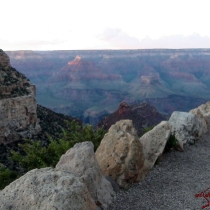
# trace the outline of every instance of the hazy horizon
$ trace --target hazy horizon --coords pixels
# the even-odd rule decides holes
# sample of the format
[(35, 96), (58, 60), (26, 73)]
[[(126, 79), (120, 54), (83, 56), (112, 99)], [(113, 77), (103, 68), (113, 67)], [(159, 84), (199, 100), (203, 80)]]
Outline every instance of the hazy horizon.
[(47, 0), (43, 1), (39, 0), (34, 1), (20, 0), (21, 1), (10, 0), (1, 3), (2, 10), (0, 16), (2, 20), (1, 25), (2, 31), (0, 37), (0, 48), (6, 51), (13, 50), (93, 50), (98, 49), (102, 50), (111, 49), (175, 49), (198, 48), (210, 48), (210, 30), (208, 26), (208, 21), (210, 18), (210, 14), (208, 10), (209, 0), (187, 0), (183, 1), (179, 0), (158, 0), (122, 0), (108, 1), (91, 0), (87, 1), (83, 0), (74, 1), (70, 0), (60, 0), (59, 2), (55, 0)]

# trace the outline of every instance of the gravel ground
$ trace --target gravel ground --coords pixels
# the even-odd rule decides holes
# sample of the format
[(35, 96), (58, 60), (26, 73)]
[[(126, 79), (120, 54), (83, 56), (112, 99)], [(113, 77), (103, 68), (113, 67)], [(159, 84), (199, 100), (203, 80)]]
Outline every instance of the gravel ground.
[[(162, 156), (161, 162), (152, 169), (147, 177), (141, 183), (135, 184), (127, 191), (121, 190), (118, 192), (116, 201), (109, 207), (109, 210), (175, 210), (195, 210), (202, 209), (202, 206), (209, 204), (203, 197), (196, 198), (194, 194), (198, 194), (207, 189), (210, 188), (210, 135), (209, 133), (193, 145), (185, 145), (184, 152), (173, 151)], [(203, 209), (210, 210), (210, 206)], [(210, 189), (205, 192), (210, 194)], [(210, 202), (210, 197), (208, 199)]]

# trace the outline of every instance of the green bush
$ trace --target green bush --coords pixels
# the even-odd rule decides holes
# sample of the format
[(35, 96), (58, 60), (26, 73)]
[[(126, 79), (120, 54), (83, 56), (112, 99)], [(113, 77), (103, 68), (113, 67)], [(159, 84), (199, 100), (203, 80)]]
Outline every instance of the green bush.
[(140, 137), (144, 135), (146, 133), (153, 129), (155, 126), (156, 125), (154, 125), (144, 128), (143, 129), (141, 133)]
[(68, 123), (68, 130), (63, 130), (63, 134), (62, 138), (55, 140), (48, 136), (50, 142), (47, 146), (43, 147), (40, 141), (27, 140), (25, 144), (18, 144), (25, 154), (24, 156), (21, 152), (11, 151), (12, 155), (10, 159), (17, 162), (27, 171), (36, 168), (51, 167), (55, 167), (61, 156), (63, 154), (69, 149), (76, 143), (87, 141), (91, 141), (94, 145), (94, 149), (96, 150), (100, 143), (105, 133), (105, 132), (101, 127), (95, 131), (91, 125), (83, 125), (82, 127), (75, 121), (70, 122), (72, 123)]
[(166, 144), (165, 148), (165, 152), (169, 152), (171, 149), (175, 149), (175, 150), (179, 149), (179, 146), (178, 141), (175, 136), (174, 134), (171, 134)]
[[(18, 144), (22, 152), (16, 151), (11, 151), (11, 155), (10, 160), (17, 162), (21, 166), (23, 171), (26, 172), (35, 168), (51, 167), (55, 167), (61, 156), (63, 154), (69, 149), (74, 146), (75, 143), (86, 141), (92, 141), (94, 145), (94, 149), (96, 150), (100, 143), (103, 137), (106, 132), (101, 127), (95, 131), (91, 125), (86, 125), (80, 126), (75, 120), (70, 123), (68, 121), (68, 129), (63, 131), (63, 136), (59, 139), (53, 139), (48, 135), (49, 143), (46, 147), (42, 145), (41, 141), (36, 141), (28, 140), (23, 144)], [(19, 173), (12, 171), (0, 165), (0, 190), (19, 177), (20, 175)]]
[(1, 190), (6, 186), (19, 177), (19, 174), (16, 172), (12, 171), (7, 168), (0, 166), (0, 190)]
[(71, 141), (75, 143), (87, 141), (91, 141), (93, 143), (94, 147), (94, 152), (97, 149), (106, 132), (103, 128), (99, 128), (95, 131), (93, 127), (90, 125), (83, 125), (82, 128), (76, 123), (76, 121), (71, 122), (73, 123), (68, 123), (68, 130), (64, 130), (64, 138), (69, 141)]

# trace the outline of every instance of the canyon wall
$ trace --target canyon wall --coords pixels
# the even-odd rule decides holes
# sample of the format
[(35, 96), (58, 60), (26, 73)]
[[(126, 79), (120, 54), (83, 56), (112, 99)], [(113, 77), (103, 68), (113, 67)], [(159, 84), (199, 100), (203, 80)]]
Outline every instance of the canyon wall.
[(36, 135), (41, 129), (38, 122), (36, 110), (37, 106), (36, 101), (36, 88), (24, 75), (20, 73), (10, 65), (10, 59), (4, 51), (0, 50), (0, 144), (3, 143), (5, 144), (20, 140), (23, 138), (31, 137), (32, 135)]

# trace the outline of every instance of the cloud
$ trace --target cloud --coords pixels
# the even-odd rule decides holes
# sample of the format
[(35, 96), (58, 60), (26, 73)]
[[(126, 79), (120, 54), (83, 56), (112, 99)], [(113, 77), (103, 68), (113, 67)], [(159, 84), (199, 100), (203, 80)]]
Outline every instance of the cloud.
[(140, 43), (141, 44), (139, 39), (128, 35), (127, 33), (118, 28), (107, 28), (102, 34), (98, 35), (98, 39), (102, 40), (109, 43), (109, 44), (111, 48), (122, 49), (136, 49), (140, 47)]
[[(150, 44), (156, 48), (176, 48), (174, 49), (181, 48), (210, 48), (210, 38), (206, 36), (204, 37), (203, 37), (196, 33), (193, 34), (188, 36), (178, 35), (169, 36), (161, 37), (160, 39), (152, 41)], [(143, 42), (145, 40), (142, 40), (142, 44)]]
[(135, 37), (129, 36), (129, 35), (118, 28), (107, 28), (103, 33), (98, 36), (98, 38), (108, 43), (110, 47), (110, 48), (121, 49), (143, 49), (164, 48), (178, 49), (183, 48), (210, 48), (210, 38), (206, 36), (205, 37), (198, 35), (200, 34), (195, 33), (189, 36), (179, 35), (164, 36), (158, 39), (152, 39), (148, 36), (141, 40)]
[(2, 49), (7, 50), (24, 50), (43, 49), (48, 46), (49, 47), (54, 46), (55, 49), (56, 47), (56, 46), (64, 43), (66, 41), (57, 39), (49, 40), (38, 40), (34, 39), (22, 40), (11, 41), (3, 39), (0, 39), (0, 45)]

